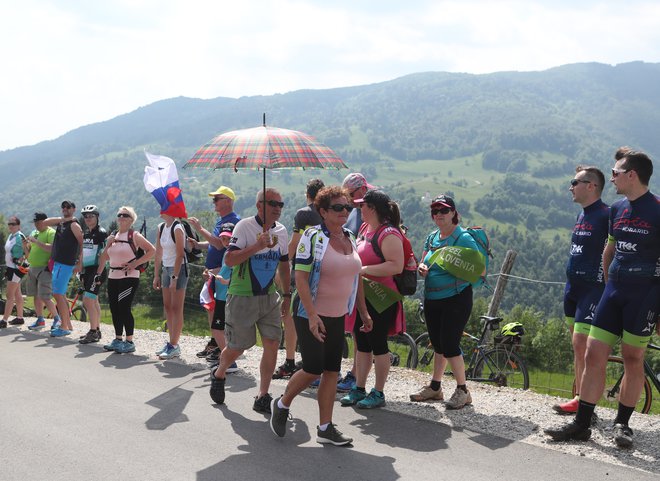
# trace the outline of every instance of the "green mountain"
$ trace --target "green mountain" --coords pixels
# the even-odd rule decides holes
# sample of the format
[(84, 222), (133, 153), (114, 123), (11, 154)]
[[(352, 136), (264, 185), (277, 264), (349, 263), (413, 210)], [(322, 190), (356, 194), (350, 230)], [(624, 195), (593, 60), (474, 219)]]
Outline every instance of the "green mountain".
[[(325, 90), (302, 90), (279, 95), (203, 100), (182, 97), (160, 101), (107, 121), (81, 127), (51, 141), (0, 152), (0, 169), (5, 180), (0, 196), (0, 212), (6, 216), (14, 213), (27, 220), (36, 209), (58, 215), (60, 200), (73, 199), (79, 207), (93, 202), (100, 207), (104, 221), (110, 218), (120, 204), (133, 205), (152, 227), (157, 220), (158, 207), (141, 183), (146, 161), (143, 150), (172, 157), (181, 166), (199, 147), (220, 132), (260, 125), (262, 112), (266, 112), (268, 124), (308, 132), (337, 151), (353, 171), (363, 171), (371, 183), (381, 186), (400, 202), (417, 251), (432, 226), (427, 211), (427, 196), (449, 191), (454, 194), (466, 223), (481, 223), (497, 234), (493, 241), (501, 255), (509, 248), (524, 246), (532, 259), (520, 254), (518, 264), (529, 278), (562, 280), (567, 234), (579, 209), (569, 199), (567, 182), (577, 164), (593, 164), (609, 170), (615, 148), (626, 144), (646, 151), (654, 158), (660, 158), (660, 88), (660, 64), (636, 62), (612, 66), (594, 63), (567, 65), (540, 72), (505, 72), (481, 75), (426, 72), (371, 85)], [(238, 194), (237, 211), (250, 215), (254, 208), (254, 195), (261, 182), (261, 172), (179, 170), (184, 197), (190, 214), (211, 209), (206, 193), (221, 184), (231, 185)], [(349, 172), (300, 172), (283, 170), (267, 172), (268, 183), (283, 190), (287, 207), (285, 222), (289, 224), (296, 208), (304, 204), (304, 185), (311, 176), (323, 178), (327, 183), (338, 182)], [(556, 296), (546, 290), (535, 294), (521, 286), (515, 297), (532, 297), (531, 303), (557, 313), (557, 306), (548, 306)], [(615, 197), (610, 188), (604, 198), (611, 202)], [(651, 188), (659, 191), (657, 173)]]

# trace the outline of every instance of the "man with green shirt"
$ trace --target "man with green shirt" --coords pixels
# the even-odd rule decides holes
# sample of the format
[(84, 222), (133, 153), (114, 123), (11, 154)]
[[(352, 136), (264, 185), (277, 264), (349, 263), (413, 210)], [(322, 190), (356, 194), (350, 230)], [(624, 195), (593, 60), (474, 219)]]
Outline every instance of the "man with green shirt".
[(28, 237), (29, 249), (28, 261), (30, 265), (27, 283), (27, 295), (34, 296), (34, 303), (37, 320), (27, 328), (31, 330), (37, 330), (45, 327), (45, 320), (43, 314), (44, 304), (53, 315), (56, 321), (60, 321), (58, 312), (52, 300), (52, 276), (48, 268), (48, 264), (55, 235), (55, 230), (44, 223), (47, 218), (46, 214), (42, 212), (36, 212), (33, 218), (35, 229)]
[[(278, 222), (284, 205), (280, 194), (276, 189), (269, 188), (258, 193), (256, 203), (257, 215), (241, 220), (236, 224), (231, 240), (224, 257), (224, 263), (233, 269), (227, 295), (225, 333), (227, 344), (221, 354), (218, 368), (212, 371), (210, 395), (214, 402), (222, 404), (225, 397), (224, 387), (226, 370), (243, 352), (256, 344), (256, 329), (259, 329), (263, 346), (260, 374), (259, 394), (255, 399), (253, 410), (269, 414), (272, 397), (268, 392), (272, 375), (277, 359), (277, 352), (281, 336), (281, 316), (289, 310), (291, 297), (288, 249), (288, 234), (285, 227)], [(278, 273), (284, 293), (282, 301), (274, 285), (275, 274)]]

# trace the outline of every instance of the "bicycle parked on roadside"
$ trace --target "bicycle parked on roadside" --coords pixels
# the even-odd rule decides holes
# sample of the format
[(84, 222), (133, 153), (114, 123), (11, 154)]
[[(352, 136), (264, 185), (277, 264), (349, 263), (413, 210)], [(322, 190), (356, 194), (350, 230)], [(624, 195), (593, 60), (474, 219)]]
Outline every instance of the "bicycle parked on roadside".
[[(624, 372), (623, 358), (619, 356), (609, 356), (606, 368), (606, 382), (602, 397), (596, 405), (613, 409), (618, 409), (619, 398)], [(644, 383), (640, 398), (635, 407), (635, 411), (646, 414), (650, 412), (653, 401), (653, 385), (660, 394), (660, 372), (655, 372), (646, 358), (644, 361)], [(647, 350), (653, 350), (660, 351), (660, 346), (649, 343)], [(575, 383), (573, 389), (573, 395), (575, 395)]]
[[(529, 389), (529, 377), (526, 364), (518, 352), (524, 331), (520, 323), (509, 323), (500, 330), (500, 323), (504, 322), (502, 317), (479, 316), (483, 323), (483, 329), (479, 338), (464, 331), (463, 336), (474, 342), (466, 369), (466, 379), (472, 381), (490, 383), (494, 385), (524, 389)], [(428, 333), (423, 333), (415, 341), (418, 352), (418, 368), (424, 369), (428, 367), (432, 369), (435, 352), (429, 338)], [(423, 304), (420, 300), (420, 306), (418, 310), (420, 321), (425, 323)], [(492, 342), (487, 340), (493, 332)]]

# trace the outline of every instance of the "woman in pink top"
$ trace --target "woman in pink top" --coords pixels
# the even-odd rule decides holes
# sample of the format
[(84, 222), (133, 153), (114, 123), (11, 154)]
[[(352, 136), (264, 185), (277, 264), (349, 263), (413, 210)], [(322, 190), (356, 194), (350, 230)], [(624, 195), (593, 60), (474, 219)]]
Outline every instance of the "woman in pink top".
[[(132, 207), (123, 206), (118, 209), (117, 218), (118, 230), (109, 236), (106, 241), (106, 246), (99, 259), (96, 282), (100, 285), (100, 276), (109, 260), (109, 271), (107, 287), (108, 299), (115, 331), (115, 338), (108, 344), (103, 346), (105, 350), (120, 353), (127, 353), (136, 351), (133, 340), (135, 322), (132, 313), (132, 302), (139, 283), (140, 272), (135, 268), (151, 259), (155, 253), (155, 247), (138, 232), (134, 232), (131, 228), (138, 216)], [(136, 252), (140, 247), (145, 253), (136, 259)], [(124, 341), (123, 336), (125, 331), (126, 336)]]
[(322, 225), (306, 229), (297, 245), (295, 270), (297, 293), (293, 303), (294, 320), (302, 357), (303, 367), (292, 376), (282, 397), (272, 401), (270, 426), (274, 433), (281, 437), (285, 435), (290, 405), (298, 394), (320, 375), (321, 379), (318, 391), (319, 418), (320, 422), (317, 428), (317, 442), (338, 445), (350, 444), (353, 440), (339, 432), (331, 420), (343, 348), (344, 317), (356, 304), (364, 320), (364, 330), (370, 330), (371, 319), (367, 310), (360, 280), (361, 264), (354, 237), (348, 230), (343, 228), (351, 208), (348, 193), (336, 185), (320, 189), (313, 203), (322, 219)]
[[(398, 205), (380, 190), (368, 190), (362, 199), (355, 199), (353, 203), (361, 209), (363, 223), (359, 232), (357, 244), (362, 266), (361, 273), (364, 277), (398, 293), (393, 276), (401, 272), (404, 264), (403, 238), (399, 229), (400, 217)], [(392, 301), (382, 312), (378, 312), (369, 300), (369, 292), (366, 291), (366, 303), (373, 322), (373, 329), (368, 332), (362, 331), (363, 320), (359, 312), (354, 327), (356, 346), (356, 385), (340, 401), (343, 406), (356, 405), (360, 408), (376, 408), (385, 405), (384, 387), (390, 370), (390, 357), (387, 339), (388, 335), (403, 330), (403, 309), (400, 301)], [(367, 396), (365, 384), (373, 362), (375, 366), (375, 384)], [(382, 258), (373, 250), (372, 241), (375, 236), (382, 253)]]

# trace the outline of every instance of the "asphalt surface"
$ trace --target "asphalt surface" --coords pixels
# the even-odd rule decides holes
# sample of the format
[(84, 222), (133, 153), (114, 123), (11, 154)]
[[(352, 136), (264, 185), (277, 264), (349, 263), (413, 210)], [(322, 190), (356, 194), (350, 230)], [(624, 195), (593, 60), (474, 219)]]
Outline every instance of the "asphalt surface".
[[(355, 439), (351, 447), (322, 446), (315, 442), (317, 413), (314, 392), (302, 394), (292, 406), (293, 419), (285, 438), (277, 438), (270, 430), (267, 417), (251, 410), (256, 388), (255, 380), (235, 375), (228, 378), (226, 405), (214, 405), (209, 396), (210, 374), (173, 361), (103, 352), (100, 345), (81, 345), (71, 340), (50, 338), (9, 328), (0, 331), (0, 480), (175, 480), (379, 480), (554, 480), (561, 479), (600, 480), (659, 479), (649, 474), (475, 432), (453, 429), (446, 425), (379, 410), (366, 412), (336, 405), (333, 419), (341, 431)], [(273, 386), (273, 395), (280, 395), (283, 389)]]

